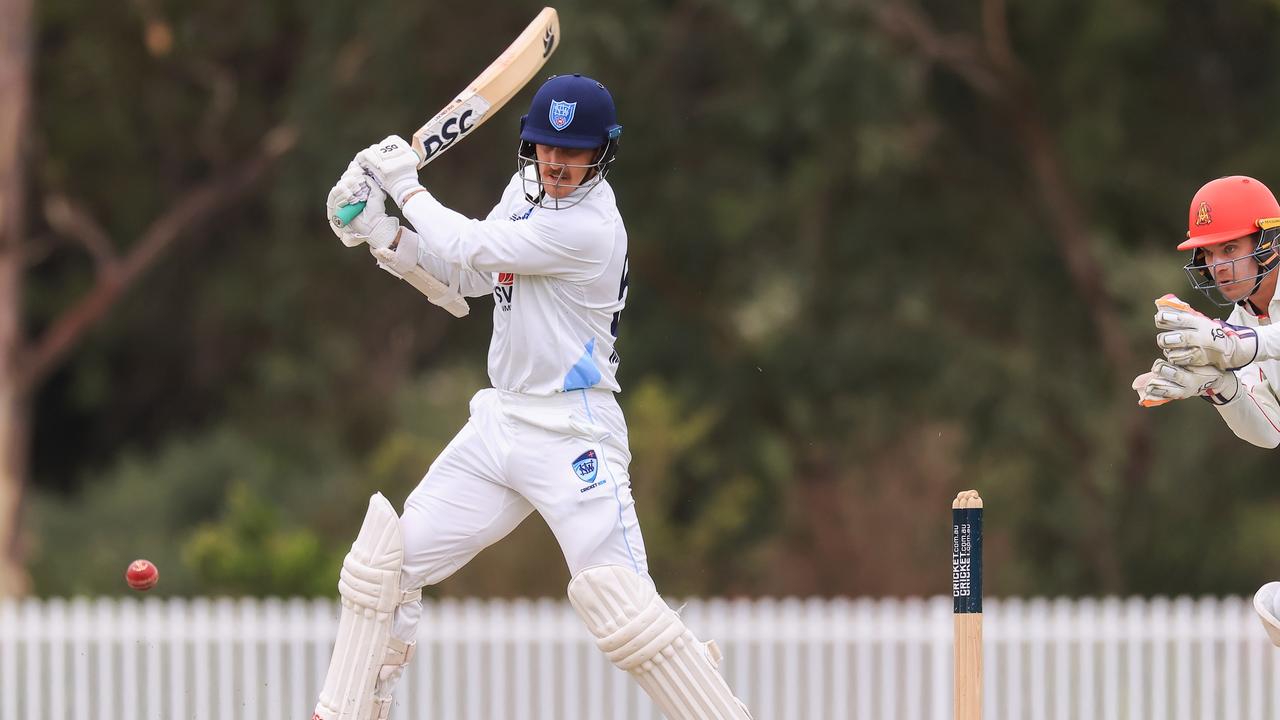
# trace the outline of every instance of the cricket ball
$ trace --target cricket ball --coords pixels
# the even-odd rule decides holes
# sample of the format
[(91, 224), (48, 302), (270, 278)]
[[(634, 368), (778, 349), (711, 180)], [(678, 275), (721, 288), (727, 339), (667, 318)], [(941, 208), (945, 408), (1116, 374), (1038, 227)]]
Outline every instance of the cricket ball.
[(139, 559), (131, 562), (125, 573), (125, 580), (132, 589), (139, 591), (146, 591), (155, 586), (158, 580), (158, 570), (154, 564), (144, 559)]

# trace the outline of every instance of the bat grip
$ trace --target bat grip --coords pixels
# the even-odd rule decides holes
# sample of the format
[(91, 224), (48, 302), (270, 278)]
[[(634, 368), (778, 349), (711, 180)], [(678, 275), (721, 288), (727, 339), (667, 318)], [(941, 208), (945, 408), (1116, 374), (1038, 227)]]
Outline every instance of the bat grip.
[(340, 226), (345, 226), (353, 219), (362, 212), (366, 205), (365, 201), (361, 201), (339, 207), (335, 214), (335, 221)]

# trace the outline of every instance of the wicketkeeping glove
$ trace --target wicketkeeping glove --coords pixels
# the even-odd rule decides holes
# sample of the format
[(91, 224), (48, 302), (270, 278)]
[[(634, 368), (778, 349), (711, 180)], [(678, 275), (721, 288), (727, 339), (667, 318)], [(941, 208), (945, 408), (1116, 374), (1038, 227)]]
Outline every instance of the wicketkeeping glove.
[(1277, 619), (1277, 613), (1280, 613), (1280, 582), (1273, 581), (1266, 584), (1258, 590), (1254, 597), (1254, 607), (1261, 620), (1267, 634), (1273, 645), (1280, 647), (1280, 619)]
[(1131, 386), (1139, 395), (1139, 404), (1145, 407), (1152, 407), (1176, 400), (1200, 396), (1217, 405), (1221, 405), (1231, 401), (1239, 390), (1239, 381), (1234, 372), (1221, 370), (1211, 366), (1180, 367), (1163, 360), (1156, 360), (1151, 371), (1135, 378)]
[(1233, 325), (1206, 317), (1175, 296), (1170, 294), (1156, 300), (1157, 311), (1154, 317), (1156, 328), (1166, 331), (1157, 334), (1157, 341), (1170, 363), (1179, 366), (1211, 366), (1224, 370), (1237, 370), (1253, 362), (1257, 357), (1259, 347), (1257, 333), (1250, 327)]

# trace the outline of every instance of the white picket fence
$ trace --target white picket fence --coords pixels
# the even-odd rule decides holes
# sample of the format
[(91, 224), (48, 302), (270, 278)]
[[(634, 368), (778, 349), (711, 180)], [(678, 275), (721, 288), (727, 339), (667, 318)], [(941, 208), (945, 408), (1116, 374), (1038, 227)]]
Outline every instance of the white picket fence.
[[(276, 720), (308, 718), (327, 663), (337, 618), (336, 604), (327, 600), (52, 600), (0, 601), (0, 720)], [(985, 608), (986, 720), (1280, 719), (1280, 655), (1270, 647), (1247, 601), (1240, 599), (990, 600)], [(722, 671), (759, 720), (907, 720), (951, 717), (951, 600), (928, 600), (710, 600), (689, 602), (682, 614), (700, 636), (716, 638), (726, 653)], [(449, 601), (429, 602), (421, 625), (420, 654), (400, 687), (394, 720), (639, 720), (659, 717), (629, 678), (606, 663), (570, 607), (555, 601)]]

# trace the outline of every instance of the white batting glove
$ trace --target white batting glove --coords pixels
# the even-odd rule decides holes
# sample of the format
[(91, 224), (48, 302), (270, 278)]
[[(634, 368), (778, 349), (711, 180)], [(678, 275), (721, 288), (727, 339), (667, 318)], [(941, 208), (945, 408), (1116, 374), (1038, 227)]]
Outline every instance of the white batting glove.
[(456, 317), (466, 316), (469, 311), (466, 301), (458, 292), (457, 288), (449, 285), (447, 278), (436, 277), (418, 262), (419, 255), (422, 245), (420, 237), (410, 229), (405, 228), (398, 234), (399, 240), (395, 248), (381, 248), (371, 247), (370, 252), (378, 262), (379, 267), (404, 280), (425, 295), (430, 302), (444, 308)]
[(399, 205), (403, 203), (407, 195), (416, 190), (423, 189), (417, 174), (419, 158), (409, 142), (398, 136), (392, 135), (382, 141), (358, 153), (355, 160), (373, 179)]
[(402, 277), (412, 271), (418, 264), (418, 256), (421, 242), (418, 235), (406, 227), (400, 234), (400, 240), (395, 247), (370, 245), (370, 251), (380, 267), (389, 271), (393, 274)]
[(1240, 369), (1254, 361), (1258, 355), (1259, 343), (1256, 331), (1248, 327), (1232, 325), (1206, 317), (1175, 296), (1170, 294), (1156, 300), (1157, 311), (1154, 317), (1156, 328), (1167, 331), (1157, 334), (1157, 342), (1170, 362), (1180, 366), (1212, 366), (1225, 370)]
[(1226, 371), (1210, 366), (1180, 367), (1162, 359), (1155, 361), (1150, 372), (1140, 375), (1133, 381), (1132, 386), (1139, 396), (1139, 404), (1145, 407), (1152, 407), (1176, 400), (1200, 396), (1217, 405), (1225, 404), (1234, 398), (1239, 388), (1239, 380), (1233, 371)]
[(326, 204), (328, 215), (331, 219), (340, 207), (357, 202), (366, 202), (366, 208), (345, 225), (339, 226), (330, 223), (330, 227), (344, 245), (351, 247), (367, 242), (373, 247), (386, 247), (390, 245), (399, 229), (399, 220), (385, 214), (385, 193), (364, 172), (360, 166), (352, 162), (329, 194)]

